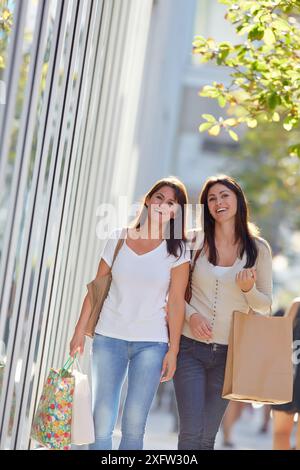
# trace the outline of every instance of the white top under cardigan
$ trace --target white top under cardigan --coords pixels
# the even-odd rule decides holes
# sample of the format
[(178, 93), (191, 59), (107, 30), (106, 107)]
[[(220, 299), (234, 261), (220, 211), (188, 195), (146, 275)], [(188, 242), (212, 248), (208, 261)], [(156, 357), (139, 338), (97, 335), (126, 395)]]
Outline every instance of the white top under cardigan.
[[(168, 342), (168, 330), (165, 317), (166, 313), (164, 309), (171, 279), (171, 269), (183, 263), (190, 261), (190, 252), (183, 247), (183, 252), (179, 259), (167, 252), (167, 244), (165, 240), (157, 247), (151, 251), (141, 255), (136, 254), (127, 244), (125, 240), (113, 265), (112, 272), (112, 281), (108, 296), (105, 300), (95, 332), (109, 337), (132, 341)], [(122, 229), (118, 229), (111, 234), (105, 246), (101, 257), (111, 267), (114, 252)]]
[[(237, 273), (243, 269), (246, 261), (246, 254), (245, 252), (242, 259), (237, 258), (235, 262), (231, 267), (223, 269), (219, 272), (218, 268), (211, 264), (203, 251), (197, 259), (192, 278), (192, 296), (189, 304), (186, 303), (186, 319), (183, 329), (183, 335), (196, 340), (200, 341), (200, 339), (193, 336), (189, 326), (189, 320), (192, 314), (198, 312), (205, 316), (209, 321), (212, 328), (212, 340), (203, 339), (202, 342), (211, 343), (228, 344), (230, 328), (233, 311), (238, 310), (242, 312), (248, 313), (250, 308), (262, 314), (269, 314), (272, 302), (272, 258), (269, 246), (265, 240), (257, 237), (255, 240), (258, 250), (258, 254), (255, 266), (257, 274), (257, 281), (251, 290), (246, 293), (242, 292), (235, 280)], [(203, 237), (203, 233), (198, 232), (198, 237)]]

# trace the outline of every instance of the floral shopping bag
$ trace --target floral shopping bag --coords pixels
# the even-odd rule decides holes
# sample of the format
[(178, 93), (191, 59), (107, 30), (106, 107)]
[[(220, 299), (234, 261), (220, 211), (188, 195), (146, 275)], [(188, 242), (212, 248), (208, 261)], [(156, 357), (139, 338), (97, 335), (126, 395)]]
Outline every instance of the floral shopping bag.
[(74, 360), (70, 357), (66, 364), (59, 371), (51, 369), (44, 385), (38, 407), (33, 420), (31, 432), (31, 437), (42, 445), (51, 449), (70, 450), (71, 446), (71, 434), (72, 408), (75, 382), (75, 378), (69, 370)]

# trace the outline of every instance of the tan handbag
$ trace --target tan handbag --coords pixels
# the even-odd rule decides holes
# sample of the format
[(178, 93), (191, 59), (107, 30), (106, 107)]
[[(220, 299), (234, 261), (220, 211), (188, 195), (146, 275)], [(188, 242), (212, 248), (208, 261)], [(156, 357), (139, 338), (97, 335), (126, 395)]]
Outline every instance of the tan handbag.
[(227, 399), (246, 402), (258, 402), (268, 404), (277, 404), (286, 403), (292, 401), (293, 383), (292, 344), (293, 339), (292, 332), (292, 319), (287, 317), (264, 316), (256, 314), (250, 310), (250, 314), (235, 311), (233, 315), (227, 357), (224, 383), (222, 397)]
[[(203, 243), (202, 246), (196, 250), (191, 250), (191, 257), (189, 269), (189, 278), (185, 293), (185, 299), (187, 303), (191, 303), (190, 302), (192, 295), (192, 277), (196, 262), (201, 253), (203, 249)], [(197, 237), (196, 233), (194, 230), (193, 234), (192, 243), (196, 243)]]
[(126, 229), (123, 229), (120, 237), (116, 246), (110, 271), (107, 275), (96, 278), (88, 284), (87, 283), (88, 294), (91, 306), (91, 311), (89, 319), (87, 323), (85, 331), (85, 335), (93, 338), (95, 334), (95, 329), (99, 319), (101, 310), (104, 302), (108, 294), (110, 287), (112, 279), (112, 273), (111, 273), (114, 262), (124, 242), (124, 238)]

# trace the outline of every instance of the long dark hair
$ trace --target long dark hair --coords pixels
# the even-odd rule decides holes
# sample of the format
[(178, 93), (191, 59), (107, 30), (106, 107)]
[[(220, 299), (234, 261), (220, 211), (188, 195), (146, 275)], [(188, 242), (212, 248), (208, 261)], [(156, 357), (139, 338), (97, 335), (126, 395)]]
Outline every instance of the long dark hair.
[(247, 258), (244, 268), (248, 268), (253, 267), (257, 258), (258, 251), (255, 240), (259, 233), (258, 229), (254, 224), (249, 221), (249, 210), (247, 201), (242, 189), (238, 183), (231, 177), (226, 175), (220, 175), (218, 176), (209, 177), (205, 182), (200, 195), (199, 201), (204, 207), (204, 247), (208, 247), (209, 253), (209, 262), (216, 266), (217, 262), (217, 250), (215, 244), (215, 221), (209, 211), (207, 199), (208, 199), (208, 193), (211, 187), (218, 183), (223, 185), (234, 192), (237, 198), (237, 210), (235, 218), (235, 243), (239, 243), (239, 257), (242, 258), (245, 251), (246, 252)]
[[(159, 180), (156, 182), (143, 198), (142, 208), (137, 218), (133, 223), (133, 228), (138, 229), (144, 224), (148, 214), (148, 207), (146, 202), (148, 198), (151, 198), (154, 193), (158, 191), (163, 187), (167, 186), (174, 190), (176, 202), (180, 205), (181, 210), (176, 210), (175, 219), (171, 218), (166, 227), (166, 232), (170, 235), (166, 240), (168, 253), (177, 257), (181, 256), (186, 240), (186, 207), (188, 200), (187, 192), (184, 184), (176, 177), (171, 176)], [(175, 229), (179, 223), (180, 224), (178, 228), (180, 231), (180, 238), (176, 237)], [(177, 220), (181, 217), (181, 221)]]

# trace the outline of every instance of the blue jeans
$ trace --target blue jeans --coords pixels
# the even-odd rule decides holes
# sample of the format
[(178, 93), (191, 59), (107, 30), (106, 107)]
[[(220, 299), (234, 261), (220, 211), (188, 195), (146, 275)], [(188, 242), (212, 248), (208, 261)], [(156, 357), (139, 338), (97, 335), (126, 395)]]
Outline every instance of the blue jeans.
[(196, 450), (213, 449), (217, 432), (229, 401), (221, 397), (223, 385), (227, 352), (227, 346), (214, 343), (212, 344), (207, 344), (182, 336), (180, 343), (180, 348), (177, 361), (177, 368), (174, 378), (174, 384), (179, 416), (179, 432), (178, 449), (183, 450)]
[(168, 350), (168, 344), (161, 342), (142, 342), (136, 341), (132, 342), (108, 337), (101, 335), (95, 335), (92, 356), (92, 384), (93, 408), (95, 431), (95, 442), (88, 447), (93, 450), (112, 450), (112, 436), (118, 414), (121, 389), (128, 372), (128, 388), (123, 411), (121, 428), (122, 436), (119, 449), (134, 450), (142, 449), (147, 417), (154, 397), (160, 382), (163, 358)]

